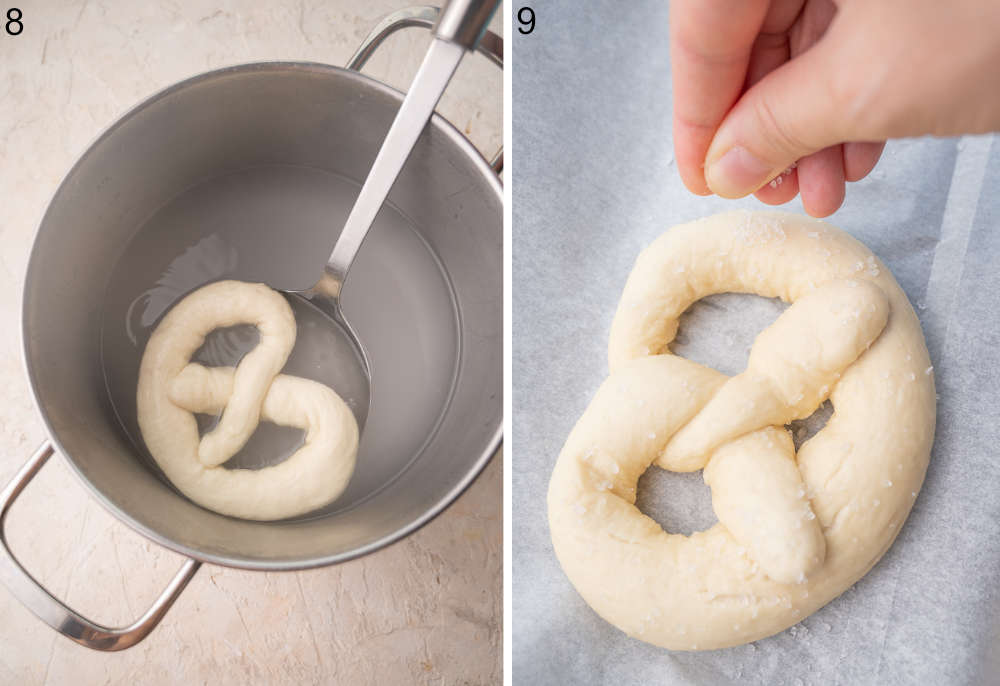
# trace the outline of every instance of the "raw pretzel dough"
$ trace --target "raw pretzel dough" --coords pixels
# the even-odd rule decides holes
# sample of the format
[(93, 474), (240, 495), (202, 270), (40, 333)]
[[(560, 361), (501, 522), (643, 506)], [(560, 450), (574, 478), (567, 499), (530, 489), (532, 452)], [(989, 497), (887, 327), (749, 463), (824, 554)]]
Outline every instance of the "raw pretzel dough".
[[(924, 478), (934, 433), (935, 395), (931, 366), (919, 323), (905, 295), (886, 267), (862, 244), (828, 224), (800, 216), (768, 212), (731, 212), (675, 227), (641, 253), (628, 280), (612, 326), (609, 350), (610, 373), (564, 444), (549, 484), (548, 507), (552, 541), (564, 571), (591, 608), (627, 634), (672, 650), (702, 650), (743, 644), (782, 631), (829, 602), (862, 577), (888, 549), (908, 514)], [(753, 293), (794, 303), (754, 343), (746, 372), (731, 378), (669, 352), (681, 314), (698, 298), (721, 292)], [(668, 533), (634, 506), (638, 478), (653, 463), (672, 472), (703, 469), (719, 524), (689, 537)], [(796, 452), (784, 423), (808, 416), (828, 397), (836, 411), (823, 428)]]
[[(169, 480), (193, 501), (217, 512), (247, 519), (274, 520), (303, 514), (329, 503), (343, 492), (354, 469), (358, 443), (358, 428), (354, 416), (342, 399), (327, 386), (304, 378), (279, 374), (295, 342), (296, 326), (292, 310), (281, 295), (264, 285), (221, 280), (192, 292), (172, 308), (155, 329), (146, 346), (140, 368), (137, 397), (138, 421), (146, 446)], [(223, 468), (222, 464), (243, 447), (261, 419), (278, 424), (300, 428), (306, 432), (304, 444), (282, 463), (257, 470)], [(261, 341), (235, 367), (206, 367), (189, 361), (211, 330), (245, 323), (257, 326)], [(194, 413), (215, 413), (224, 410), (217, 427), (200, 439)]]

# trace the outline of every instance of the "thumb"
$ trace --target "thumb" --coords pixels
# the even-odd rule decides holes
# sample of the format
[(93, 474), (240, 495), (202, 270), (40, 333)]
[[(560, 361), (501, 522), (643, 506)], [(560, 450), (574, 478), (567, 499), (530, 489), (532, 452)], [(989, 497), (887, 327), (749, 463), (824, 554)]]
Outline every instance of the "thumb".
[(705, 176), (709, 188), (720, 197), (741, 198), (759, 189), (801, 158), (847, 139), (844, 135), (845, 113), (840, 105), (835, 84), (842, 80), (832, 41), (821, 40), (805, 52), (771, 72), (744, 93), (719, 126), (706, 155)]

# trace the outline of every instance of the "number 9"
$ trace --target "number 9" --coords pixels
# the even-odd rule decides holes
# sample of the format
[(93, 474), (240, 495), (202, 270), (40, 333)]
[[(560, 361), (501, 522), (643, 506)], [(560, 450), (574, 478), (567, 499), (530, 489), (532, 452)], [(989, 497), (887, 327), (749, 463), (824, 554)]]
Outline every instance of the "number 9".
[(532, 33), (535, 27), (535, 14), (532, 8), (526, 6), (519, 9), (517, 15), (518, 22), (523, 26), (518, 27), (518, 31), (523, 35), (526, 35)]

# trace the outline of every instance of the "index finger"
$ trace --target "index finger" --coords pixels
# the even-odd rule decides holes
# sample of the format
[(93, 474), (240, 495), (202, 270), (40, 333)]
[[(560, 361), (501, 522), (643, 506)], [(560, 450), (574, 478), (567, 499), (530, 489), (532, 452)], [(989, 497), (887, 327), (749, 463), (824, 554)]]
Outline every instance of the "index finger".
[(676, 159), (683, 182), (693, 192), (704, 196), (711, 193), (705, 181), (703, 167), (705, 156), (717, 128), (742, 92), (752, 47), (767, 14), (769, 0), (672, 0), (670, 7), (670, 52), (673, 93), (673, 137)]

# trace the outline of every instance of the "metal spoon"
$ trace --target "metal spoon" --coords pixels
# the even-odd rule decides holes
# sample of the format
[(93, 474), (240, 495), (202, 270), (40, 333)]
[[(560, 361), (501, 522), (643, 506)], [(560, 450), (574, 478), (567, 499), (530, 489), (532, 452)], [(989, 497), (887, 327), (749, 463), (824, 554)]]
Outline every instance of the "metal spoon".
[(367, 354), (354, 329), (345, 317), (341, 306), (340, 293), (351, 266), (374, 220), (464, 54), (475, 49), (500, 0), (450, 0), (442, 10), (433, 29), (434, 39), (391, 126), (320, 278), (314, 286), (306, 290), (279, 289), (303, 297), (333, 321), (345, 335), (332, 352), (338, 364), (356, 364), (357, 374), (345, 374), (353, 388), (337, 390), (356, 399), (355, 411), (359, 424), (363, 427), (370, 399), (371, 371)]

